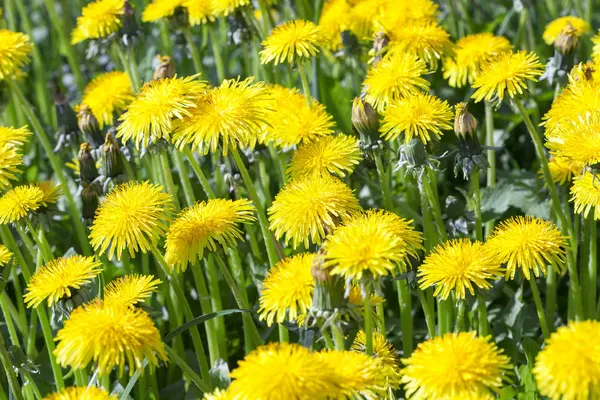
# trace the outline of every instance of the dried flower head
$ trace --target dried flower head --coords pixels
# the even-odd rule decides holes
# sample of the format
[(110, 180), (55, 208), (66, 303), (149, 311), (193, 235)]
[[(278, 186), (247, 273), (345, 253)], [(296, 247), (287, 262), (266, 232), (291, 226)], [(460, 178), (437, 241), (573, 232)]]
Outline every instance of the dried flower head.
[(573, 28), (577, 37), (580, 37), (587, 33), (591, 30), (590, 24), (585, 20), (581, 18), (573, 16), (564, 16), (551, 21), (546, 27), (543, 34), (543, 40), (549, 45), (554, 44), (563, 30), (569, 26)]

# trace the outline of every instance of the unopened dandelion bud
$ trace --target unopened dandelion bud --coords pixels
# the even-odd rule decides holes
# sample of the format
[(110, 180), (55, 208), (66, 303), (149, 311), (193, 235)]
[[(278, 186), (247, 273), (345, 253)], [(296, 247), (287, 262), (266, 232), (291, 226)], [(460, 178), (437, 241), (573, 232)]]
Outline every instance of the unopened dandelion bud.
[(474, 137), (477, 130), (477, 121), (469, 111), (468, 111), (466, 103), (458, 103), (455, 107), (456, 112), (455, 115), (454, 126), (454, 130), (456, 134), (459, 138), (464, 139), (468, 136), (470, 137)]
[(159, 63), (154, 72), (153, 78), (154, 80), (174, 77), (175, 73), (175, 66), (173, 61), (171, 57), (158, 55), (157, 58)]
[(84, 183), (82, 189), (81, 193), (82, 207), (82, 217), (85, 219), (93, 219), (95, 215), (96, 209), (98, 208), (99, 202), (98, 194), (97, 190), (94, 186), (90, 184)]
[(419, 167), (424, 166), (427, 160), (427, 151), (425, 146), (420, 139), (413, 139), (404, 146), (404, 152), (406, 156), (408, 162), (411, 167)]
[(92, 148), (88, 143), (82, 143), (78, 155), (79, 168), (80, 172), (80, 177), (82, 182), (91, 182), (95, 180), (98, 176), (98, 171), (96, 167), (96, 163), (92, 156), (91, 152)]
[(102, 165), (103, 173), (106, 177), (113, 178), (122, 174), (124, 169), (123, 161), (121, 151), (117, 142), (112, 134), (108, 133), (106, 136), (105, 142), (102, 148)]
[(92, 112), (89, 106), (83, 104), (78, 107), (78, 125), (80, 130), (85, 134), (87, 141), (92, 143), (95, 146), (99, 146), (103, 143), (102, 138), (102, 133), (98, 121)]
[(578, 45), (579, 39), (576, 29), (569, 23), (561, 32), (558, 36), (554, 43), (555, 48), (563, 55), (567, 55), (572, 53)]
[(388, 46), (390, 41), (390, 39), (385, 32), (381, 31), (377, 33), (376, 32), (373, 44), (373, 49), (374, 57), (372, 63), (375, 64), (384, 56), (387, 51)]
[(357, 97), (353, 100), (352, 115), (352, 123), (355, 129), (359, 132), (362, 140), (368, 143), (375, 141), (379, 138), (379, 116), (377, 112), (368, 102), (363, 99)]

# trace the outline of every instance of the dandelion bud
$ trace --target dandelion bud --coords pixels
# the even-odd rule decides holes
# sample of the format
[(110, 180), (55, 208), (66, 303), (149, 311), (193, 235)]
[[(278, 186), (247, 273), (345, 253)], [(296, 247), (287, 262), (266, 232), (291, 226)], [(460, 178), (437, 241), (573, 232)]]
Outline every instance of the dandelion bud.
[(311, 270), (315, 283), (313, 294), (312, 304), (309, 315), (313, 317), (318, 324), (323, 322), (322, 318), (324, 319), (337, 309), (343, 308), (347, 301), (344, 296), (344, 281), (338, 276), (331, 276), (328, 271), (323, 268), (323, 257), (317, 256), (314, 261)]
[(84, 183), (82, 189), (81, 193), (82, 207), (82, 217), (85, 219), (93, 219), (95, 215), (96, 210), (99, 204), (98, 192), (94, 186), (90, 184)]
[(68, 140), (77, 137), (78, 129), (78, 123), (77, 116), (71, 107), (64, 93), (57, 87), (54, 98), (55, 102), (55, 108), (57, 119), (57, 136), (64, 138), (63, 140)]
[(555, 48), (562, 54), (565, 55), (571, 54), (574, 51), (578, 44), (579, 40), (576, 29), (574, 28), (572, 24), (568, 23), (558, 36), (554, 43)]
[(88, 105), (83, 104), (78, 107), (78, 125), (80, 130), (85, 134), (87, 141), (92, 143), (95, 146), (99, 146), (103, 143), (102, 138), (102, 133), (98, 121), (92, 112)]
[(390, 39), (385, 32), (381, 31), (376, 34), (374, 39), (372, 52), (374, 56), (372, 60), (372, 64), (376, 65), (378, 61), (382, 59), (386, 52), (390, 41)]
[(104, 175), (109, 178), (113, 178), (122, 174), (124, 169), (122, 156), (121, 151), (115, 139), (111, 133), (107, 133), (104, 145), (102, 147), (102, 166)]
[(95, 180), (98, 176), (98, 171), (96, 167), (96, 163), (92, 156), (91, 152), (92, 148), (88, 143), (82, 143), (78, 155), (79, 168), (80, 172), (80, 177), (82, 182), (91, 182)]
[(477, 120), (468, 112), (466, 103), (460, 103), (456, 105), (456, 111), (454, 129), (458, 139), (459, 154), (457, 155), (454, 170), (456, 176), (462, 168), (464, 178), (467, 179), (470, 174), (477, 168), (483, 170), (489, 166), (476, 133), (477, 129)]
[(153, 79), (155, 80), (174, 77), (175, 73), (175, 66), (171, 58), (172, 57), (158, 55), (157, 58), (159, 63), (154, 72)]
[(455, 132), (458, 137), (463, 139), (467, 137), (474, 137), (477, 130), (477, 122), (473, 115), (468, 112), (467, 105), (466, 103), (459, 103), (455, 106), (456, 114), (455, 112), (454, 129)]
[(412, 167), (420, 167), (425, 165), (427, 160), (427, 151), (425, 146), (420, 139), (413, 139), (404, 146), (404, 153), (406, 157), (408, 164)]
[(379, 115), (369, 103), (358, 97), (353, 100), (352, 115), (351, 117), (354, 128), (358, 131), (361, 136), (361, 138), (364, 142), (368, 143), (375, 141), (379, 138)]

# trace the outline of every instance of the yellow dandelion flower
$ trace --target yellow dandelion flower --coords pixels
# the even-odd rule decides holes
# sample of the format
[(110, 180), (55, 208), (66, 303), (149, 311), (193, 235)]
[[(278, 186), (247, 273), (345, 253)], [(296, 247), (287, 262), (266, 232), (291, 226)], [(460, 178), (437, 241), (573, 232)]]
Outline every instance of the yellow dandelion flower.
[(595, 110), (594, 114), (588, 116), (560, 126), (558, 130), (552, 134), (557, 135), (548, 139), (547, 145), (551, 150), (554, 155), (560, 156), (576, 162), (592, 165), (600, 162), (600, 115)]
[(33, 185), (25, 185), (21, 186), (18, 186), (5, 193), (0, 199), (0, 224), (13, 223), (28, 215), (29, 213), (38, 209), (42, 204), (42, 200), (44, 195), (41, 189)]
[(323, 39), (323, 46), (330, 50), (335, 51), (342, 47), (341, 33), (348, 28), (350, 21), (350, 14), (352, 10), (351, 6), (348, 0), (331, 0), (324, 3), (318, 25), (320, 31)]
[(142, 13), (142, 22), (154, 22), (161, 19), (172, 16), (175, 12), (177, 8), (182, 6), (185, 0), (154, 0), (146, 6)]
[(271, 87), (271, 94), (274, 100), (272, 112), (267, 114), (267, 126), (264, 128), (266, 132), (266, 139), (272, 141), (277, 147), (287, 147), (297, 145), (301, 143), (312, 141), (320, 137), (331, 135), (333, 131), (334, 124), (332, 116), (328, 114), (324, 106), (313, 99), (310, 106), (306, 102), (305, 97), (295, 89), (288, 89), (278, 85)]
[(58, 331), (55, 339), (58, 343), (54, 352), (57, 361), (61, 366), (79, 369), (86, 367), (91, 361), (95, 362), (97, 370), (100, 375), (108, 375), (115, 367), (119, 367), (119, 375), (123, 376), (125, 365), (129, 366), (129, 375), (143, 368), (143, 362), (145, 358), (151, 370), (161, 361), (167, 362), (167, 356), (159, 333), (148, 314), (139, 308), (135, 308), (105, 304), (99, 301), (94, 301), (74, 310), (62, 329)]
[(553, 264), (560, 268), (565, 264), (565, 249), (567, 245), (567, 239), (553, 223), (539, 218), (518, 216), (501, 222), (494, 230), (486, 244), (487, 248), (498, 255), (500, 262), (506, 263), (506, 278), (514, 279), (518, 268), (527, 280), (531, 279), (531, 270), (537, 277), (546, 275), (546, 265)]
[(482, 67), (487, 64), (500, 54), (511, 51), (512, 47), (511, 43), (504, 37), (485, 32), (465, 36), (456, 42), (455, 53), (453, 57), (444, 58), (443, 72), (444, 78), (448, 79), (450, 87), (463, 87), (468, 84), (472, 84), (479, 75)]
[(322, 35), (318, 27), (310, 21), (300, 20), (287, 21), (276, 27), (262, 43), (263, 48), (260, 52), (261, 63), (265, 64), (273, 62), (275, 65), (288, 62), (289, 64), (298, 63), (316, 55), (319, 51), (319, 46), (323, 40)]
[(419, 24), (404, 24), (393, 27), (386, 32), (390, 39), (388, 47), (390, 52), (409, 53), (417, 56), (426, 62), (431, 69), (437, 69), (439, 61), (453, 53), (453, 44), (450, 40), (450, 35), (440, 26), (436, 23), (428, 23)]
[(21, 146), (25, 144), (29, 139), (32, 134), (26, 126), (21, 128), (7, 127), (0, 127), (0, 145), (9, 144), (16, 146)]
[(205, 393), (203, 399), (201, 400), (233, 400), (228, 390), (222, 390), (218, 388), (213, 392), (211, 393)]
[(501, 102), (507, 94), (511, 98), (522, 94), (527, 87), (527, 80), (537, 81), (537, 77), (543, 73), (544, 67), (539, 61), (538, 57), (535, 53), (523, 51), (517, 52), (507, 52), (503, 53), (487, 64), (483, 66), (478, 77), (475, 80), (472, 87), (477, 89), (472, 96), (476, 103), (483, 100), (490, 101), (497, 97)]
[(228, 15), (237, 9), (251, 3), (251, 0), (214, 0), (214, 12), (216, 16), (226, 16)]
[(57, 202), (60, 195), (60, 187), (51, 181), (45, 181), (36, 184), (36, 186), (42, 190), (43, 194), (42, 200), (40, 202), (43, 206), (47, 206), (51, 204), (55, 204)]
[[(349, 291), (348, 296), (348, 302), (351, 304), (360, 308), (364, 306), (364, 302), (362, 292), (360, 286), (356, 284), (352, 284)], [(370, 294), (370, 302), (371, 306), (375, 306), (381, 304), (385, 302), (384, 298), (374, 293)]]
[(98, 0), (88, 4), (83, 8), (81, 16), (77, 18), (77, 24), (72, 33), (72, 44), (76, 44), (85, 40), (92, 39), (98, 39), (107, 37), (116, 32), (121, 28), (122, 24), (121, 18), (124, 14), (124, 10), (125, 0)]
[(427, 72), (427, 67), (424, 61), (412, 54), (397, 52), (388, 55), (373, 67), (370, 68), (364, 81), (365, 101), (373, 105), (376, 110), (380, 112), (393, 100), (424, 91), (429, 90), (429, 82), (421, 76)]
[(132, 258), (138, 250), (145, 253), (150, 250), (150, 246), (155, 244), (167, 229), (166, 222), (172, 206), (171, 196), (163, 192), (161, 186), (152, 184), (148, 182), (128, 182), (117, 187), (109, 193), (105, 200), (98, 208), (89, 235), (90, 243), (100, 256), (108, 250), (108, 256), (111, 260), (115, 252), (119, 261), (123, 250), (127, 249)]
[(395, 140), (400, 134), (404, 134), (404, 140), (406, 144), (414, 138), (419, 138), (423, 143), (427, 143), (434, 137), (438, 139), (442, 137), (442, 130), (453, 130), (453, 124), (454, 114), (447, 101), (443, 101), (432, 95), (428, 94), (417, 93), (398, 100), (391, 101), (387, 108), (382, 112), (383, 120), (380, 131), (385, 139), (391, 141)]
[(227, 155), (230, 147), (253, 147), (263, 126), (268, 110), (271, 106), (272, 100), (262, 82), (254, 83), (252, 77), (241, 81), (237, 79), (225, 80), (219, 87), (211, 89), (196, 103), (196, 107), (176, 124), (172, 139), (176, 146), (181, 147), (191, 143), (193, 149), (199, 149), (201, 153), (215, 152), (220, 144), (224, 155)]
[(181, 78), (176, 77), (154, 80), (144, 85), (136, 98), (132, 101), (127, 110), (118, 120), (122, 122), (117, 128), (117, 137), (124, 141), (133, 140), (138, 148), (141, 143), (145, 146), (161, 139), (170, 140), (170, 136), (174, 127), (173, 120), (181, 120), (186, 116), (190, 116), (192, 111), (197, 105), (197, 100), (202, 96), (206, 89), (206, 84), (196, 79), (198, 75)]
[(406, 269), (404, 262), (410, 255), (417, 256), (417, 252), (421, 247), (421, 234), (414, 230), (410, 221), (405, 220), (390, 212), (369, 210), (364, 213), (356, 216), (346, 221), (343, 226), (338, 227), (327, 239), (323, 246), (326, 252), (324, 267), (330, 268), (330, 274), (339, 275), (348, 280), (360, 280), (363, 274), (367, 273), (375, 277), (385, 276), (399, 268), (402, 272)]
[(578, 38), (589, 32), (591, 28), (588, 22), (581, 18), (573, 16), (565, 16), (556, 19), (549, 23), (546, 27), (543, 34), (543, 39), (548, 45), (552, 45), (556, 40), (563, 30), (570, 25), (575, 29), (575, 34)]
[(287, 172), (293, 178), (314, 174), (320, 175), (325, 174), (331, 174), (345, 177), (347, 173), (351, 173), (361, 160), (361, 154), (358, 138), (341, 134), (336, 136), (327, 136), (308, 143), (303, 144), (293, 155), (290, 165)]
[(115, 305), (132, 306), (145, 301), (151, 296), (151, 293), (157, 291), (158, 286), (161, 282), (160, 279), (155, 279), (154, 275), (147, 275), (133, 274), (118, 278), (108, 283), (104, 289), (104, 300), (107, 305)]
[(211, 199), (206, 202), (198, 202), (192, 206), (185, 209), (178, 215), (169, 228), (165, 244), (165, 259), (170, 266), (180, 271), (184, 271), (189, 263), (194, 264), (197, 259), (202, 259), (205, 249), (209, 251), (216, 251), (219, 245), (225, 247), (235, 247), (237, 240), (243, 240), (242, 232), (236, 224), (243, 223), (251, 223), (256, 219), (253, 215), (254, 207), (248, 199), (241, 199), (236, 201), (221, 199)]
[(71, 297), (72, 291), (79, 289), (86, 285), (95, 277), (102, 272), (102, 266), (101, 262), (95, 261), (93, 257), (87, 257), (79, 255), (75, 255), (70, 257), (61, 257), (51, 261), (45, 265), (37, 269), (30, 279), (27, 286), (27, 293), (23, 296), (28, 307), (38, 307), (44, 300), (48, 299), (48, 306), (51, 306), (64, 297), (68, 298)]
[(188, 19), (191, 26), (194, 26), (207, 23), (210, 21), (214, 21), (216, 13), (215, 0), (187, 0), (183, 2), (183, 6), (186, 8), (188, 15)]
[(231, 373), (233, 380), (228, 389), (231, 398), (238, 399), (251, 399), (272, 400), (287, 399), (308, 400), (335, 397), (339, 392), (336, 382), (331, 379), (339, 365), (334, 366), (330, 363), (322, 362), (317, 354), (311, 353), (308, 349), (297, 344), (283, 343), (273, 343), (260, 347), (248, 354)]
[(478, 337), (475, 332), (464, 332), (460, 333), (450, 333), (422, 342), (409, 358), (401, 360), (405, 365), (401, 372), (407, 399), (471, 400), (490, 399), (499, 392), (505, 382), (509, 380), (508, 376), (512, 367), (508, 356), (491, 341), (491, 337)]
[(318, 245), (326, 235), (327, 231), (335, 227), (338, 223), (347, 219), (359, 210), (360, 206), (357, 199), (350, 188), (338, 179), (327, 176), (309, 176), (296, 179), (284, 186), (276, 197), (268, 211), (270, 224), (270, 228), (278, 239), (285, 235), (286, 244), (292, 241), (292, 248), (297, 248), (300, 243), (304, 243), (305, 247), (309, 247), (309, 241)]
[(315, 253), (304, 253), (283, 259), (272, 267), (263, 281), (263, 289), (260, 297), (259, 320), (265, 320), (270, 327), (274, 322), (281, 323), (287, 320), (296, 321), (299, 315), (306, 314), (311, 307), (314, 285), (314, 279), (311, 272), (311, 268), (317, 256)]
[(32, 46), (29, 36), (19, 32), (15, 32), (4, 29), (0, 29), (0, 81), (7, 79), (11, 79), (20, 72), (21, 68), (29, 63), (29, 56)]
[(23, 158), (22, 156), (15, 147), (9, 144), (0, 144), (0, 189), (5, 189), (11, 186), (9, 181), (13, 180), (17, 180), (17, 175), (21, 172), (19, 167), (23, 165)]
[[(392, 344), (386, 340), (386, 337), (382, 334), (378, 332), (373, 332), (373, 340), (372, 344), (373, 350), (373, 357), (380, 361), (380, 363), (382, 370), (382, 374), (386, 376), (388, 389), (391, 390), (398, 386), (400, 374), (399, 373), (400, 368), (399, 361), (396, 356), (396, 350)], [(366, 335), (364, 330), (360, 330), (357, 334), (351, 346), (351, 351), (360, 353), (364, 353), (366, 349)]]
[(424, 289), (435, 285), (434, 297), (439, 295), (442, 299), (447, 299), (452, 290), (456, 290), (456, 297), (463, 300), (466, 296), (466, 290), (474, 295), (474, 285), (484, 290), (492, 286), (488, 280), (496, 279), (502, 276), (504, 271), (499, 264), (496, 254), (492, 252), (481, 242), (472, 242), (466, 239), (448, 241), (437, 246), (433, 250), (426, 258), (418, 270), (419, 286)]
[(589, 212), (593, 210), (595, 220), (600, 220), (600, 177), (594, 175), (593, 173), (586, 172), (581, 176), (575, 178), (570, 192), (572, 197), (571, 197), (570, 201), (574, 202), (575, 208), (575, 212), (578, 214), (583, 214), (584, 218), (588, 216)]
[(117, 397), (111, 395), (106, 391), (104, 389), (93, 386), (85, 386), (83, 387), (69, 387), (62, 390), (60, 392), (54, 393), (44, 398), (44, 400), (117, 400)]
[(5, 246), (1, 244), (0, 245), (0, 267), (1, 267), (7, 264), (13, 256), (12, 252)]
[[(380, 27), (392, 27), (407, 24), (434, 22), (437, 20), (438, 10), (439, 6), (432, 0), (378, 0), (377, 2), (381, 11), (375, 20), (375, 24)], [(365, 1), (368, 3), (375, 1)]]
[(596, 321), (583, 321), (579, 322), (570, 322), (568, 326), (559, 327), (557, 331), (553, 333), (547, 341), (545, 347), (538, 353), (533, 371), (539, 391), (542, 395), (554, 400), (586, 400), (600, 397), (600, 346), (597, 340), (600, 334), (600, 323)]
[(596, 60), (600, 54), (600, 31), (595, 35), (593, 36), (591, 40), (593, 44), (592, 53), (592, 57), (595, 61)]
[[(549, 161), (549, 167), (553, 180), (553, 182), (562, 185), (566, 183), (571, 181), (574, 175), (580, 175), (583, 171), (584, 167), (584, 163), (573, 161), (563, 157), (558, 156), (554, 157), (551, 157)], [(543, 175), (542, 171), (540, 171), (540, 175)]]
[(90, 107), (92, 112), (98, 121), (100, 128), (113, 124), (115, 115), (125, 110), (134, 97), (133, 92), (129, 78), (125, 72), (116, 71), (102, 74), (93, 79), (86, 87), (83, 94), (82, 103)]

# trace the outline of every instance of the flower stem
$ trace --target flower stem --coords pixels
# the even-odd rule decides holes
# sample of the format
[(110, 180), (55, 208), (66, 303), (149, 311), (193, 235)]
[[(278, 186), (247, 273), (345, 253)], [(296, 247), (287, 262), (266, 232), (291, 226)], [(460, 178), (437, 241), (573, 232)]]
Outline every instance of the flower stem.
[(182, 31), (190, 51), (195, 70), (195, 72), (200, 74), (205, 75), (202, 63), (202, 57), (200, 53), (198, 48), (194, 42), (190, 27), (182, 27)]
[(483, 337), (487, 337), (489, 330), (488, 325), (487, 312), (485, 296), (479, 293), (477, 301), (478, 321), (479, 335)]
[(481, 195), (479, 178), (480, 174), (478, 167), (476, 167), (471, 176), (473, 203), (473, 207), (475, 218), (475, 238), (479, 241), (483, 241), (483, 227), (482, 223), (481, 202)]
[(401, 328), (402, 335), (403, 357), (409, 357), (413, 350), (413, 332), (412, 313), (411, 294), (406, 279), (399, 279), (395, 281), (396, 285), (396, 290), (398, 294), (398, 300), (400, 308)]
[[(556, 269), (554, 265), (549, 265), (548, 267), (546, 279), (546, 315), (547, 321), (553, 322), (556, 308), (557, 284), (557, 274)], [(591, 309), (593, 313), (594, 308), (591, 308)]]
[(597, 269), (598, 260), (597, 245), (597, 228), (593, 214), (588, 217), (590, 222), (589, 225), (590, 230), (589, 233), (589, 249), (590, 253), (588, 269), (588, 273), (590, 281), (590, 285), (588, 293), (588, 302), (589, 316), (593, 317), (595, 309), (597, 290), (597, 276), (598, 278)]
[[(191, 267), (195, 285), (195, 286), (198, 291), (198, 295), (201, 308), (203, 314), (208, 314), (213, 312), (210, 302), (210, 297), (208, 291), (204, 274), (199, 266), (195, 265)], [(207, 337), (208, 347), (210, 359), (210, 366), (215, 365), (216, 361), (220, 358), (218, 341), (215, 329), (216, 325), (214, 320), (209, 320), (204, 323)]]
[(216, 198), (216, 196), (210, 185), (208, 180), (206, 176), (197, 162), (194, 158), (191, 150), (186, 146), (183, 151), (183, 152), (188, 160), (206, 195), (210, 199)]
[(461, 300), (457, 300), (457, 315), (455, 328), (455, 332), (461, 332), (465, 330), (465, 319), (466, 305), (466, 301), (463, 299), (459, 299)]
[(217, 72), (217, 78), (219, 85), (225, 78), (225, 68), (221, 53), (221, 48), (220, 50), (219, 44), (217, 40), (217, 33), (216, 35), (217, 26), (215, 25), (210, 31), (210, 40), (213, 52), (213, 55), (215, 60), (215, 64)]
[[(204, 259), (207, 273), (207, 282), (211, 297), (210, 298), (213, 311), (216, 312), (223, 310), (221, 293), (217, 271), (214, 265), (215, 263), (211, 253)], [(221, 316), (214, 319), (216, 328), (218, 335), (220, 353), (222, 358), (227, 361), (226, 333), (224, 321), (224, 317)]]
[(433, 216), (435, 220), (437, 227), (436, 231), (437, 231), (439, 235), (439, 239), (438, 243), (442, 243), (448, 240), (448, 236), (446, 230), (445, 225), (443, 221), (441, 209), (437, 196), (436, 190), (433, 186), (431, 179), (426, 175), (422, 180), (424, 189), (432, 211)]
[(418, 287), (417, 291), (419, 298), (425, 317), (426, 324), (429, 337), (432, 338), (435, 336), (435, 312), (433, 308), (429, 306), (429, 304), (427, 301), (425, 292)]
[(120, 44), (114, 42), (114, 48), (116, 49), (118, 56), (123, 68), (125, 71), (130, 81), (131, 86), (134, 92), (135, 93), (139, 92), (139, 83), (136, 79), (135, 75), (131, 68), (132, 66), (124, 52)]
[(311, 92), (310, 90), (310, 86), (305, 72), (304, 67), (302, 64), (298, 64), (298, 70), (304, 94), (308, 105), (311, 106), (312, 100)]
[(550, 333), (547, 322), (545, 313), (536, 281), (535, 277), (532, 276), (529, 282), (530, 282), (534, 300), (543, 335), (545, 339), (549, 339)]
[(366, 339), (365, 342), (366, 355), (373, 356), (373, 332), (374, 328), (373, 323), (373, 319), (371, 303), (371, 285), (367, 283), (365, 291), (363, 302), (364, 314), (364, 327)]
[(345, 341), (343, 333), (341, 329), (337, 324), (338, 323), (332, 323), (331, 325), (331, 329), (333, 337), (335, 348), (336, 350), (340, 351), (344, 351), (345, 349)]
[[(493, 106), (491, 102), (485, 101), (485, 126), (486, 130), (485, 141), (486, 146), (493, 147), (495, 142), (494, 133)], [(487, 157), (489, 166), (486, 172), (487, 174), (487, 187), (494, 187), (496, 183), (496, 155), (494, 150), (488, 149), (487, 152)], [(488, 236), (492, 231), (495, 225), (493, 220), (491, 220), (486, 223), (486, 236)]]
[(173, 149), (172, 154), (174, 163), (176, 168), (179, 173), (179, 178), (184, 194), (186, 201), (186, 206), (191, 206), (196, 202), (194, 191), (190, 180), (188, 175), (188, 171), (186, 166), (183, 160), (182, 155), (179, 151)]
[(2, 364), (6, 374), (8, 381), (9, 386), (12, 391), (14, 398), (18, 400), (24, 400), (20, 385), (7, 349), (2, 335), (0, 332), (0, 360)]
[(280, 344), (281, 343), (289, 342), (289, 332), (287, 328), (282, 324), (278, 324), (278, 330)]
[(209, 393), (212, 390), (210, 386), (204, 382), (202, 378), (195, 373), (185, 360), (180, 357), (172, 348), (165, 344), (164, 346), (167, 353), (169, 357), (183, 372), (199, 389), (205, 393)]
[(441, 336), (452, 331), (454, 308), (451, 300), (449, 299), (444, 300), (440, 298), (437, 299), (438, 309), (438, 334)]
[(181, 208), (178, 196), (170, 166), (168, 155), (166, 151), (161, 151), (159, 154), (159, 161), (161, 165), (162, 170), (168, 193), (170, 193), (173, 200), (173, 204), (176, 212), (178, 212)]

